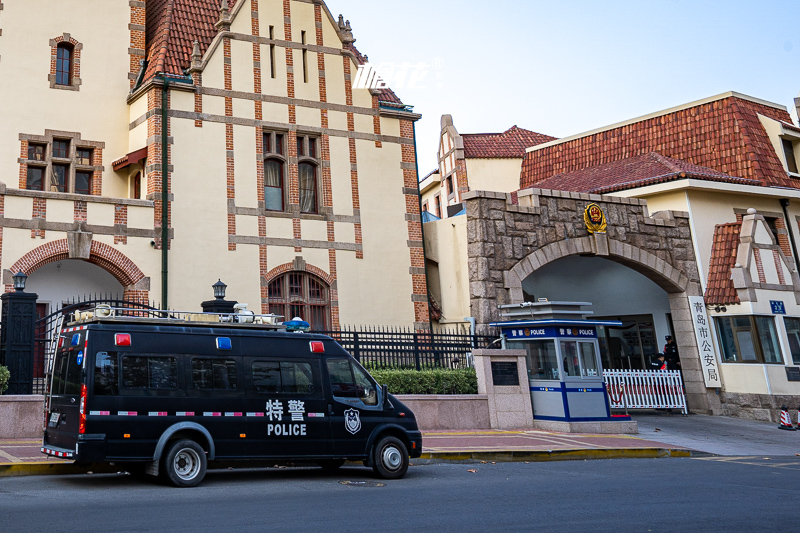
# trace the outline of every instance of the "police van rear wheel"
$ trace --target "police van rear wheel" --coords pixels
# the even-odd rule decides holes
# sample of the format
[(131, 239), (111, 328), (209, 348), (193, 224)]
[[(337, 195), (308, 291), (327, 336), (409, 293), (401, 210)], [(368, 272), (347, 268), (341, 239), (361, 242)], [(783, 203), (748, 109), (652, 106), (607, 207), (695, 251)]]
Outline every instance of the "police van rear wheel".
[(191, 440), (179, 440), (170, 447), (162, 462), (166, 478), (176, 487), (192, 487), (198, 485), (203, 479), (206, 473), (207, 462), (204, 450), (200, 445)]
[(409, 457), (406, 446), (398, 439), (394, 437), (383, 437), (375, 447), (373, 453), (373, 468), (377, 475), (384, 479), (398, 479), (404, 477), (409, 465)]

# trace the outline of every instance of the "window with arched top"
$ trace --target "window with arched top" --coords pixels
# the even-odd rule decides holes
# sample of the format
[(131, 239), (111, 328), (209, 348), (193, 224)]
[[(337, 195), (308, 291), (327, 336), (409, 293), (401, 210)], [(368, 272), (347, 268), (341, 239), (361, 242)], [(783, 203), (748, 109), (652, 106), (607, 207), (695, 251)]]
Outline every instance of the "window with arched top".
[(58, 44), (56, 56), (56, 77), (55, 81), (56, 85), (68, 86), (72, 85), (73, 58), (74, 48), (72, 44), (63, 42)]
[(330, 330), (330, 289), (326, 282), (314, 275), (303, 271), (290, 271), (275, 278), (268, 284), (269, 312), (285, 317), (284, 320), (289, 320), (298, 317), (310, 323), (312, 330)]
[(318, 175), (320, 163), (320, 153), (319, 144), (320, 140), (318, 138), (305, 135), (297, 135), (298, 178), (300, 210), (302, 214), (319, 214), (319, 184)]
[(285, 144), (286, 134), (279, 132), (265, 132), (263, 136), (264, 174), (264, 208), (268, 211), (285, 211), (287, 191), (285, 179), (287, 162)]

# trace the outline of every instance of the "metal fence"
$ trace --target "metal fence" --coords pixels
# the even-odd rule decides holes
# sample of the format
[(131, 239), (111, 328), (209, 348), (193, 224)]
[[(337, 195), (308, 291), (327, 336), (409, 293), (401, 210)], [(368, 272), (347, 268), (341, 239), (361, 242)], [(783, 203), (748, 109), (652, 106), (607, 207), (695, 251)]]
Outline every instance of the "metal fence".
[(394, 328), (367, 328), (359, 330), (346, 330), (315, 332), (328, 335), (335, 339), (363, 365), (380, 368), (392, 367), (421, 370), (428, 368), (464, 368), (472, 366), (472, 350), (486, 348), (498, 341), (498, 337), (474, 335), (466, 335), (462, 333), (444, 331), (433, 333)]
[(680, 371), (658, 370), (604, 370), (603, 375), (607, 388), (612, 409), (681, 409), (684, 414), (688, 413), (683, 383)]

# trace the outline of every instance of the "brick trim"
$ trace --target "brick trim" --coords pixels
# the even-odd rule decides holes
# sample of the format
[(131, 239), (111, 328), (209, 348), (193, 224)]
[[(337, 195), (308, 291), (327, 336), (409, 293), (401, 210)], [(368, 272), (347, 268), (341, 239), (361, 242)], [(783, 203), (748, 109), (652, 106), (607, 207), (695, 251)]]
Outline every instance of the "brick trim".
[[(130, 258), (108, 245), (97, 241), (92, 241), (89, 262), (101, 267), (115, 277), (123, 287), (131, 287), (142, 281), (145, 277), (143, 273)], [(56, 261), (69, 259), (69, 247), (67, 239), (62, 239), (43, 244), (27, 253), (14, 263), (10, 270), (14, 273), (21, 271), (29, 275), (45, 265)]]
[[(49, 43), (51, 48), (51, 60), (50, 71), (48, 77), (50, 84), (50, 88), (56, 89), (78, 91), (82, 82), (80, 75), (80, 57), (83, 44), (71, 37), (70, 33), (65, 33), (60, 36), (51, 39)], [(62, 85), (56, 84), (57, 50), (59, 44), (66, 42), (73, 46), (73, 53), (71, 65), (70, 85)]]
[(264, 277), (265, 285), (267, 285), (276, 278), (281, 275), (291, 271), (303, 271), (315, 275), (324, 281), (332, 289), (336, 281), (334, 277), (318, 267), (308, 264), (303, 261), (296, 261), (280, 265), (270, 270)]

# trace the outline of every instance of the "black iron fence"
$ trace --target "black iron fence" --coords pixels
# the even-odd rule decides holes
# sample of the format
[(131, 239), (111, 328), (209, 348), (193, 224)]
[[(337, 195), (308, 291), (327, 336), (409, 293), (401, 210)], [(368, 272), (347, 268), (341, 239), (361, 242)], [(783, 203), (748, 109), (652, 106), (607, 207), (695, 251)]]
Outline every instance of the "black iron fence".
[(471, 366), (471, 354), (474, 349), (489, 348), (493, 343), (498, 348), (499, 341), (498, 337), (466, 334), (455, 332), (442, 331), (433, 333), (393, 328), (368, 328), (359, 330), (345, 330), (318, 332), (330, 336), (335, 339), (363, 365), (378, 368), (394, 367), (420, 370), (428, 368), (460, 368)]

